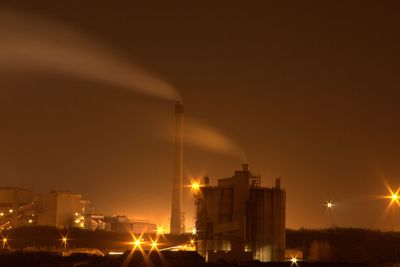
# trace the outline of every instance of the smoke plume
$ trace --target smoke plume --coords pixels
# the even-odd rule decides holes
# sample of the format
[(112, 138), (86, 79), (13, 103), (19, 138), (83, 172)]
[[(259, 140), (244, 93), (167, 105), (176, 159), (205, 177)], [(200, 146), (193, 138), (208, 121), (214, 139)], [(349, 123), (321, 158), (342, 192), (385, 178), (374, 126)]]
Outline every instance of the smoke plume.
[[(180, 95), (176, 89), (160, 78), (156, 77), (116, 55), (110, 49), (103, 46), (88, 36), (65, 25), (53, 21), (41, 19), (27, 14), (23, 14), (10, 10), (0, 10), (0, 69), (29, 70), (38, 70), (107, 84), (170, 100), (180, 100)], [(185, 142), (197, 146), (220, 153), (229, 154), (245, 160), (244, 153), (236, 144), (217, 131), (201, 124), (189, 122), (185, 128)]]
[(240, 147), (231, 140), (221, 133), (214, 129), (198, 122), (189, 121), (185, 126), (185, 138), (184, 136), (185, 143), (197, 146), (205, 149), (224, 154), (231, 155), (240, 159), (244, 162), (247, 161), (245, 153)]
[(24, 14), (19, 14), (11, 10), (0, 10), (0, 68), (23, 70), (28, 69), (50, 72), (108, 84), (122, 88), (134, 90), (138, 92), (172, 100), (180, 100), (179, 94), (171, 85), (123, 59), (87, 36), (69, 27), (56, 22), (37, 18)]

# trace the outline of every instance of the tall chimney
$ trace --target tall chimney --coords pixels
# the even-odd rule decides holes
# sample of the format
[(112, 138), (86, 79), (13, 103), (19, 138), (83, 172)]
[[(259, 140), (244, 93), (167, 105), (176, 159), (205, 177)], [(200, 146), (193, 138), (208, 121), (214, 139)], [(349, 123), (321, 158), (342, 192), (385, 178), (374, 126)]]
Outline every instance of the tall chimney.
[(172, 201), (171, 217), (170, 228), (170, 234), (181, 234), (182, 230), (182, 223), (181, 219), (182, 213), (181, 209), (182, 197), (182, 188), (183, 166), (183, 149), (184, 115), (184, 107), (181, 102), (177, 102), (175, 106), (175, 133), (174, 156), (174, 169), (173, 178)]

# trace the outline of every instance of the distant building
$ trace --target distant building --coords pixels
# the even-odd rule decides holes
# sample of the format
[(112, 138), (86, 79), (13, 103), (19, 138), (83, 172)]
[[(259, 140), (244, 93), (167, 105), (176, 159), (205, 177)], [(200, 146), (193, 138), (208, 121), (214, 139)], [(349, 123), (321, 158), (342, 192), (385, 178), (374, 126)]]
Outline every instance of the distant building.
[[(85, 214), (83, 215), (84, 229), (89, 230), (93, 230), (91, 231), (98, 230), (106, 230), (105, 216), (100, 214)], [(81, 223), (80, 220), (79, 223)]]
[(81, 194), (74, 194), (69, 192), (59, 191), (50, 191), (52, 192), (41, 194), (39, 195), (38, 204), (38, 214), (37, 225), (44, 225), (53, 226), (59, 228), (66, 228), (76, 226), (83, 228), (84, 224), (82, 216), (85, 212), (88, 207), (88, 201), (83, 199)]
[(244, 164), (242, 170), (235, 171), (234, 176), (218, 180), (218, 186), (210, 186), (206, 177), (205, 184), (197, 195), (197, 217), (196, 226), (198, 234), (197, 251), (209, 261), (216, 261), (220, 260), (235, 261), (259, 260), (264, 262), (269, 261), (282, 261), (285, 257), (285, 209), (286, 195), (280, 184), (280, 179), (276, 180), (275, 187), (271, 188), (261, 187), (261, 178), (249, 172), (248, 165)]
[(125, 216), (106, 216), (96, 213), (94, 207), (89, 205), (89, 201), (84, 199), (81, 194), (77, 194), (66, 191), (51, 191), (48, 193), (39, 194), (36, 201), (33, 200), (33, 192), (29, 190), (13, 187), (0, 187), (0, 230), (7, 229), (20, 226), (39, 225), (51, 226), (59, 228), (64, 228), (75, 227), (88, 230), (101, 230), (117, 232), (144, 233), (151, 233), (157, 231), (157, 226), (149, 221), (145, 220), (131, 220)]
[(105, 224), (105, 230), (116, 232), (128, 232), (141, 234), (142, 233), (151, 233), (156, 231), (157, 230), (157, 226), (149, 221), (145, 220), (131, 220), (127, 218), (129, 217), (123, 216), (106, 216), (103, 220)]
[(30, 190), (14, 187), (0, 187), (0, 212), (6, 213), (10, 210), (16, 209), (25, 205), (32, 203), (33, 199), (33, 192)]
[(157, 231), (157, 227), (156, 224), (149, 222), (151, 221), (143, 220), (133, 220), (132, 222), (131, 220), (132, 228), (132, 232), (141, 234), (142, 233), (153, 233)]
[(104, 218), (105, 226), (105, 230), (109, 231), (118, 232), (127, 232), (131, 231), (131, 227), (129, 223), (129, 218), (125, 216), (105, 216)]
[(36, 212), (33, 201), (34, 196), (33, 191), (25, 189), (14, 187), (0, 187), (0, 230), (23, 225), (33, 225), (36, 220)]

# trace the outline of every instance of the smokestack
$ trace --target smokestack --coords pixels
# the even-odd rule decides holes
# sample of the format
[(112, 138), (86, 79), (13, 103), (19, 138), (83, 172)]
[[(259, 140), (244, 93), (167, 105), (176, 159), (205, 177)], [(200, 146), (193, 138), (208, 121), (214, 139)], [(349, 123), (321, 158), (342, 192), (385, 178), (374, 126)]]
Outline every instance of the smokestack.
[(170, 234), (182, 234), (182, 213), (181, 209), (182, 197), (182, 187), (183, 165), (183, 148), (184, 114), (184, 107), (181, 102), (177, 102), (175, 106), (175, 132), (174, 155), (174, 169), (173, 178), (172, 201), (171, 217), (170, 228)]

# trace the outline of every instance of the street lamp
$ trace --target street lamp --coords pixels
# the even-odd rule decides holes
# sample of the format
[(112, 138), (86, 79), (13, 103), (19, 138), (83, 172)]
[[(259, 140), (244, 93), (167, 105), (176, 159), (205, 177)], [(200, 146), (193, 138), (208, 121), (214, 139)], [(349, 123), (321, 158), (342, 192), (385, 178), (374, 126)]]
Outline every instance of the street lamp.
[(163, 236), (166, 231), (165, 230), (163, 225), (159, 226), (157, 226), (156, 234), (159, 236)]
[(332, 202), (330, 201), (328, 202), (324, 205), (328, 208), (326, 209), (332, 210), (334, 208), (335, 204)]
[(192, 235), (196, 236), (198, 232), (196, 227), (195, 226), (192, 230)]
[(151, 246), (151, 250), (149, 251), (158, 251), (158, 244), (159, 246), (158, 242), (158, 238), (157, 238), (153, 240), (150, 236)]
[(65, 235), (66, 236), (62, 235), (61, 242), (61, 244), (64, 248), (65, 250), (67, 248), (68, 238), (68, 237), (69, 236)]
[[(191, 191), (193, 192), (194, 196), (196, 210), (195, 213), (195, 228), (194, 226), (192, 230), (192, 234), (195, 238), (196, 237), (198, 233), (197, 224), (197, 217), (199, 209), (200, 199), (201, 193), (201, 189), (202, 185), (201, 185), (199, 180), (191, 180)], [(195, 245), (194, 238), (192, 243), (192, 241), (191, 240), (191, 245)]]
[(294, 266), (298, 266), (298, 261), (297, 257), (293, 257), (290, 259), (291, 265), (291, 267), (294, 265)]
[(400, 208), (400, 198), (399, 191), (400, 193), (400, 188), (399, 188), (395, 191), (393, 191), (388, 185), (389, 195), (383, 197), (390, 200), (389, 206), (392, 210), (392, 230), (394, 233), (395, 229), (395, 205), (399, 206)]
[(330, 222), (330, 223), (332, 227), (332, 229), (334, 224), (333, 221), (333, 210), (336, 205), (335, 204), (333, 201), (327, 201), (325, 204), (325, 206), (328, 212), (329, 212)]
[(400, 188), (399, 188), (395, 191), (394, 191), (389, 187), (391, 186), (386, 185), (387, 188), (389, 192), (389, 195), (383, 197), (390, 200), (389, 207), (392, 211), (392, 231), (393, 239), (394, 255), (396, 263), (396, 267), (397, 265), (397, 248), (395, 242), (395, 206), (396, 206), (400, 207), (400, 198), (399, 191), (400, 193)]
[(142, 235), (141, 235), (138, 237), (137, 238), (134, 234), (132, 237), (133, 237), (133, 241), (131, 243), (134, 247), (133, 246), (133, 250), (140, 249), (138, 250), (142, 251), (142, 243), (143, 245)]
[(7, 247), (8, 243), (8, 238), (7, 237), (3, 237), (2, 242), (2, 248), (5, 249)]
[(399, 200), (400, 196), (399, 198), (398, 192), (394, 192), (396, 193), (392, 193), (390, 196), (391, 201), (390, 205), (393, 205), (395, 203), (398, 205), (400, 205)]
[(195, 195), (196, 196), (200, 191), (201, 185), (199, 181), (197, 180), (192, 180), (191, 182), (191, 186), (190, 186), (192, 191)]

